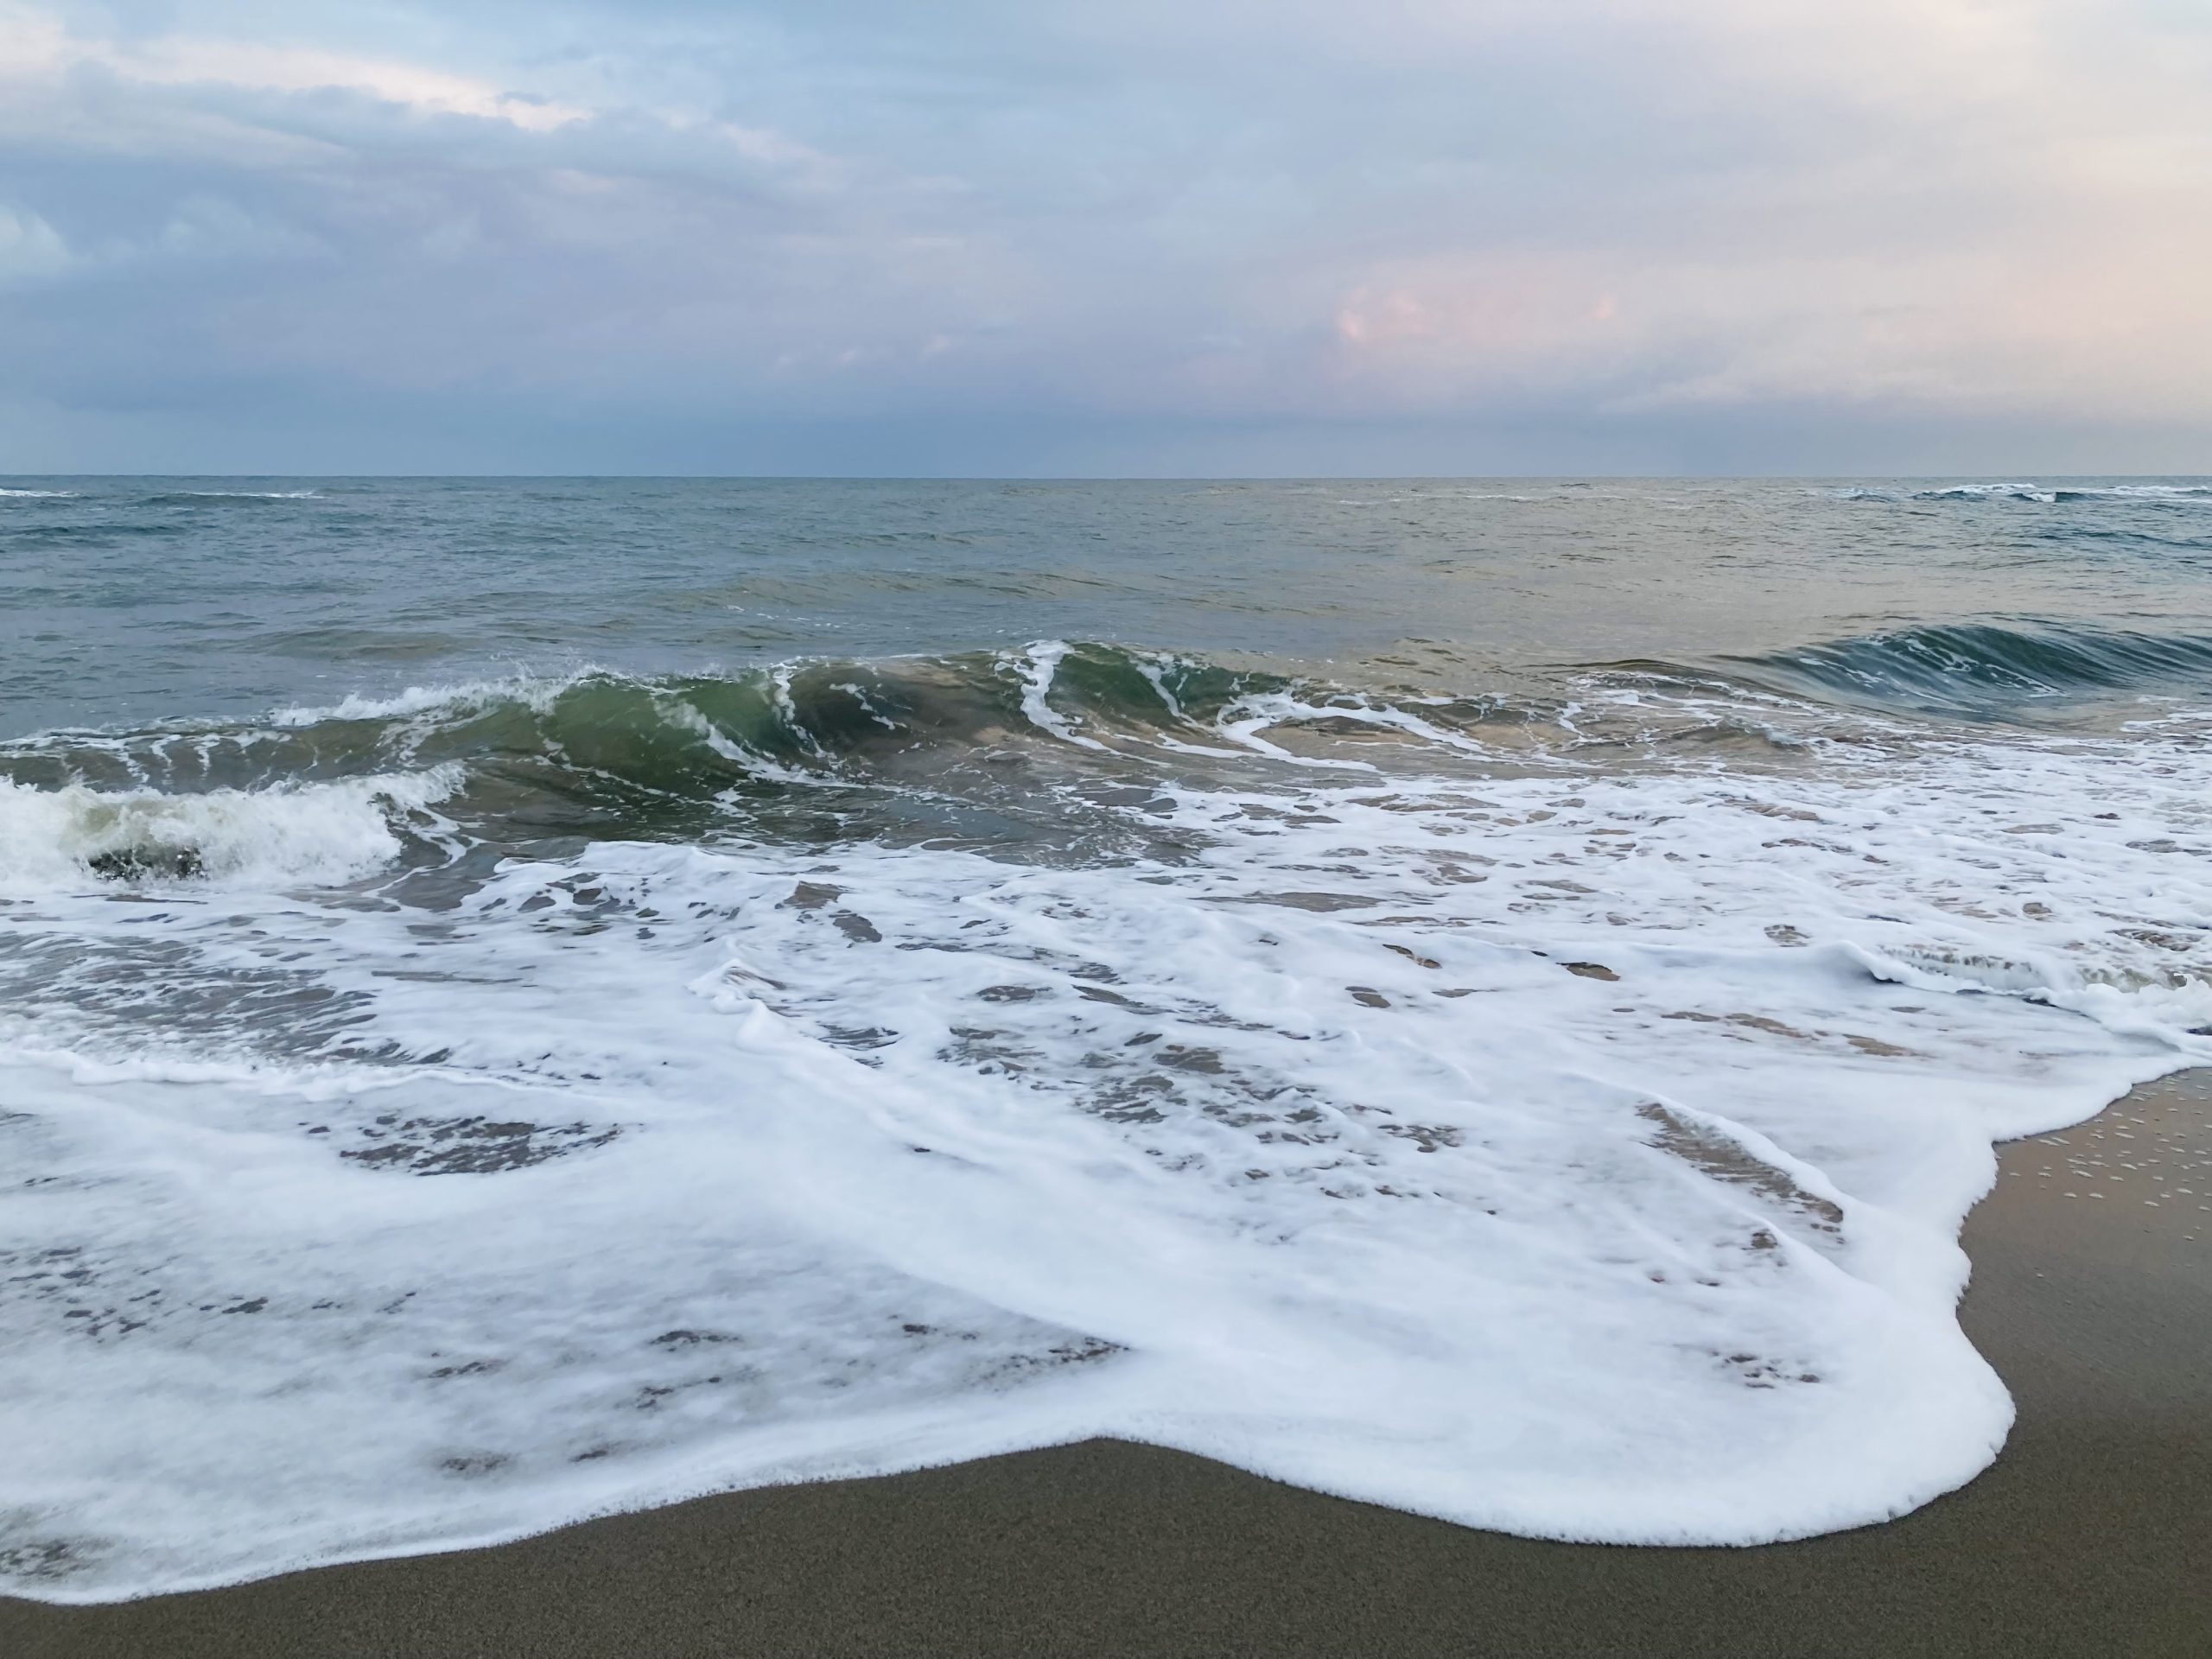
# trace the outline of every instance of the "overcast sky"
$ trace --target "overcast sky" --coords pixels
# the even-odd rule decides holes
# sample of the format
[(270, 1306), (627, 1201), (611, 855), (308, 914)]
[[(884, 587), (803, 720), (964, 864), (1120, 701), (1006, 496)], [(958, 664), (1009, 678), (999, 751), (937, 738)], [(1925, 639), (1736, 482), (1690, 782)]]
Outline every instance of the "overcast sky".
[(2212, 471), (2212, 6), (2198, 0), (846, 0), (743, 6), (671, 0), (0, 3), (0, 473), (91, 470), (1013, 474)]

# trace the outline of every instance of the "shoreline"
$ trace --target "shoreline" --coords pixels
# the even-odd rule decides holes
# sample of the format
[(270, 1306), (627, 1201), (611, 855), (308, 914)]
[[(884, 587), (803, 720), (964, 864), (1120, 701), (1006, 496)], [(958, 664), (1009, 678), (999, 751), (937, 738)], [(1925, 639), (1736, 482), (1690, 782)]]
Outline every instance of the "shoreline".
[(2019, 1417), (1998, 1463), (1968, 1485), (1893, 1522), (1798, 1542), (1727, 1549), (1556, 1544), (1479, 1531), (1292, 1488), (1188, 1454), (1095, 1440), (880, 1478), (741, 1491), (600, 1519), (493, 1548), (328, 1567), (227, 1587), (90, 1607), (0, 1599), (0, 1649), (16, 1659), (121, 1659), (124, 1656), (734, 1655), (749, 1653), (1206, 1654), (2202, 1655), (2212, 1642), (2212, 1070), (2145, 1084), (2075, 1128), (2002, 1146), (1997, 1184), (1963, 1230), (1974, 1274), (1960, 1318), (2015, 1396)]

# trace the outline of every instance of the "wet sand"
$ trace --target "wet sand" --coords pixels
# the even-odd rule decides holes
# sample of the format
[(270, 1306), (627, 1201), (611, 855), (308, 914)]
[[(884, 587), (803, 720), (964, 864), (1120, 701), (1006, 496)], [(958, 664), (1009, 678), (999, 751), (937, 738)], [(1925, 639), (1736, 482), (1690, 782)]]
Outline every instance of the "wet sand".
[(0, 1654), (12, 1659), (340, 1656), (1021, 1655), (1188, 1654), (1867, 1656), (2212, 1656), (2212, 1071), (2140, 1089), (2088, 1126), (2006, 1147), (1997, 1189), (1966, 1230), (1976, 1273), (1961, 1317), (2017, 1396), (2020, 1417), (2004, 1457), (1970, 1487), (1890, 1524), (1800, 1543), (1742, 1550), (1632, 1549), (1541, 1543), (1465, 1529), (1288, 1488), (1181, 1453), (1103, 1441), (876, 1480), (735, 1494), (598, 1521), (498, 1548), (312, 1571), (229, 1589), (67, 1610), (0, 1599)]

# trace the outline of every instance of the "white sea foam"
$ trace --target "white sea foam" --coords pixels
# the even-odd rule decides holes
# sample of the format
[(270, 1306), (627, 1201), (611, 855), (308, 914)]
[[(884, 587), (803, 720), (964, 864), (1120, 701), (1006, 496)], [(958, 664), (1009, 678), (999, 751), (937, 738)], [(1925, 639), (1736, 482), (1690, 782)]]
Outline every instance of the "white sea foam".
[(1022, 685), (1021, 705), (1025, 717), (1039, 729), (1077, 746), (1096, 749), (1104, 747), (1096, 740), (1077, 731), (1046, 700), (1057, 669), (1071, 648), (1064, 641), (1053, 640), (1033, 645), (1021, 652), (1009, 654), (1001, 659), (1005, 668), (1019, 678)]
[[(1913, 492), (1912, 499), (1922, 500), (2003, 499), (2035, 501), (2048, 504), (2073, 500), (2212, 500), (2212, 486), (2199, 485), (2136, 484), (2098, 486), (2019, 482), (1989, 482), (1935, 486)], [(1845, 489), (1836, 493), (1850, 498), (1897, 500), (1896, 493), (1877, 489)]]
[(1968, 499), (1989, 498), (2029, 499), (2049, 502), (2056, 499), (2053, 487), (2024, 482), (1988, 482), (1935, 486), (1914, 492), (1915, 499)]
[(2053, 504), (2063, 501), (2095, 500), (2143, 501), (2212, 504), (2212, 485), (2195, 484), (2132, 483), (2105, 486), (2054, 484), (2008, 481), (1940, 486), (1906, 492), (1895, 486), (1814, 486), (1806, 494), (1845, 499), (1896, 502), (1905, 499), (1936, 500), (2017, 499)]
[(2107, 495), (2118, 499), (2196, 500), (2212, 501), (2212, 485), (2132, 484), (2111, 486), (2107, 488), (2077, 490), (2070, 493), (2088, 495)]
[(450, 791), (460, 774), (451, 768), (409, 775), (372, 777), (261, 791), (218, 790), (199, 794), (98, 791), (79, 785), (47, 791), (0, 779), (0, 894), (22, 895), (79, 888), (93, 882), (98, 861), (160, 880), (164, 873), (188, 878), (197, 887), (247, 889), (296, 883), (327, 884), (348, 880), (381, 868), (401, 850), (388, 818), (390, 811), (428, 805)]
[(279, 728), (300, 728), (327, 721), (363, 721), (404, 718), (424, 714), (461, 715), (506, 700), (533, 702), (542, 707), (566, 684), (567, 681), (520, 677), (410, 688), (383, 697), (350, 693), (333, 705), (291, 705), (276, 711), (270, 718)]
[(0, 498), (32, 499), (68, 499), (76, 497), (80, 493), (75, 491), (0, 487)]
[[(2001, 1446), (2011, 1403), (1956, 1325), (1960, 1217), (1993, 1178), (1991, 1141), (2078, 1120), (2135, 1082), (2212, 1055), (2196, 943), (2212, 919), (2211, 764), (2186, 741), (1943, 743), (1777, 769), (1544, 767), (1460, 781), (1293, 764), (1294, 722), (1347, 718), (1344, 707), (1236, 708), (1217, 735), (1255, 756), (1249, 785), (1166, 784), (1129, 817), (1174, 851), (1066, 868), (927, 846), (600, 843), (569, 860), (504, 865), (456, 909), (340, 906), (235, 881), (219, 906), (121, 906), (59, 889), (5, 914), (10, 938), (93, 1009), (127, 966), (155, 960), (175, 996), (241, 985), (307, 1014), (289, 1054), (221, 1031), (152, 1052), (88, 1017), (8, 1032), (6, 1155), (29, 1182), (1, 1211), (0, 1387), (21, 1429), (0, 1483), (0, 1554), (24, 1594), (85, 1600), (499, 1537), (720, 1486), (882, 1470), (1103, 1433), (1191, 1448), (1299, 1483), (1471, 1523), (1570, 1539), (1745, 1544), (1883, 1519), (1969, 1479)], [(1046, 652), (1017, 665), (1033, 721), (1072, 742)], [(1439, 729), (1413, 709), (1377, 735), (1432, 745)]]

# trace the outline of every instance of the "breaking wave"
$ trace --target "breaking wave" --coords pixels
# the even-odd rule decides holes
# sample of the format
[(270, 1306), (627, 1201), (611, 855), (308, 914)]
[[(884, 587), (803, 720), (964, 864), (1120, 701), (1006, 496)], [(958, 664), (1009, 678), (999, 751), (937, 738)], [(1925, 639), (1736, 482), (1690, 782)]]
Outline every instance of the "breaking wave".
[(606, 671), (425, 689), (281, 710), (264, 723), (176, 725), (134, 733), (59, 731), (0, 747), (0, 775), (26, 785), (115, 790), (251, 790), (448, 766), (462, 769), (462, 804), (514, 807), (525, 796), (548, 812), (616, 812), (632, 828), (656, 812), (676, 812), (742, 794), (881, 778), (918, 786), (982, 781), (1017, 752), (1065, 764), (1132, 751), (1215, 760), (1285, 759), (1284, 731), (1303, 728), (1316, 765), (1362, 766), (1355, 750), (1325, 756), (1330, 741), (1468, 749), (1472, 730), (1494, 725), (1502, 737), (1549, 716), (1543, 708), (1500, 700), (1387, 696), (1115, 646), (1048, 642), (1018, 651), (874, 662), (814, 661), (736, 674), (642, 677)]
[(2212, 637), (1956, 625), (1872, 634), (1701, 668), (1626, 663), (1590, 671), (1578, 697), (1440, 696), (1357, 688), (1115, 645), (1045, 642), (1019, 650), (868, 662), (816, 660), (739, 673), (644, 677), (603, 671), (429, 688), (281, 710), (257, 723), (185, 722), (136, 732), (55, 731), (0, 747), (0, 847), (14, 884), (61, 881), (87, 871), (107, 878), (343, 880), (389, 865), (423, 830), (407, 821), (433, 803), (475, 833), (502, 840), (566, 835), (683, 839), (742, 818), (756, 833), (817, 834), (827, 812), (872, 814), (876, 832), (1033, 840), (1065, 830), (1074, 802), (1054, 790), (1084, 780), (1109, 796), (1140, 765), (1152, 785), (1257, 778), (1269, 766), (1319, 772), (1580, 766), (1592, 756), (1713, 750), (1777, 756), (1835, 733), (1834, 708), (2005, 720), (2093, 702), (2212, 691)]
[(2212, 694), (2212, 637), (2158, 634), (2056, 626), (2023, 628), (1962, 624), (1881, 632), (1739, 660), (1755, 678), (1804, 695), (1936, 712), (1987, 714), (2016, 711), (2037, 700), (2072, 702), (2124, 693)]
[(2052, 504), (2107, 501), (2145, 504), (2212, 502), (2212, 485), (2144, 482), (2094, 486), (2017, 482), (1957, 483), (1914, 490), (1892, 486), (1840, 486), (1816, 492), (1844, 499), (1878, 501), (1963, 501), (2012, 500)]
[(143, 504), (153, 505), (197, 505), (216, 501), (291, 501), (319, 499), (321, 493), (315, 488), (270, 491), (217, 490), (181, 490), (160, 492), (143, 497)]
[(391, 819), (443, 798), (458, 780), (454, 768), (436, 768), (410, 776), (368, 777), (253, 791), (220, 788), (197, 793), (96, 791), (79, 784), (41, 790), (0, 777), (0, 893), (35, 893), (80, 887), (93, 878), (130, 883), (195, 881), (219, 888), (334, 884), (369, 874), (389, 865), (403, 850)]
[[(18, 1594), (90, 1601), (504, 1536), (721, 1487), (889, 1471), (1099, 1433), (1185, 1447), (1297, 1483), (1480, 1526), (1609, 1541), (1751, 1543), (1878, 1521), (1971, 1479), (2004, 1442), (2011, 1401), (1957, 1327), (1960, 1219), (1993, 1178), (1991, 1141), (2075, 1122), (2142, 1079), (2212, 1057), (2212, 760), (2182, 739), (2107, 740), (1897, 722), (1839, 741), (1827, 700), (1926, 701), (1926, 685), (2107, 685), (2195, 672), (2195, 641), (1955, 628), (1840, 642), (1755, 665), (1803, 702), (1713, 676), (1592, 673), (1556, 700), (1366, 690), (1099, 644), (647, 679), (601, 671), (346, 699), (256, 722), (51, 734), (0, 747), (0, 1140), (21, 1181), (0, 1231), (0, 1390), (20, 1431), (0, 1484), (0, 1580)], [(1784, 734), (1744, 766), (1674, 734)]]

